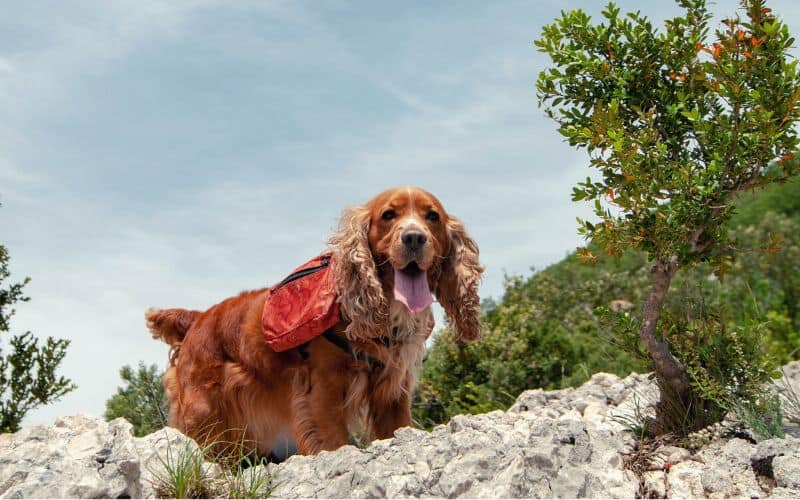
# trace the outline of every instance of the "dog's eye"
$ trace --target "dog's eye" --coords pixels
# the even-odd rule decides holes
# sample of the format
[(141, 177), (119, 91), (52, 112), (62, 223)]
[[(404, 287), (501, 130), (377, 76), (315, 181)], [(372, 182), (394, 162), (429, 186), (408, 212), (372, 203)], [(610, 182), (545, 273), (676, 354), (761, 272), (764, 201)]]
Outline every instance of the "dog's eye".
[(438, 213), (432, 210), (426, 214), (426, 219), (430, 221), (436, 222), (440, 220), (440, 217)]
[(383, 220), (388, 221), (394, 219), (396, 216), (396, 212), (390, 209), (383, 212), (382, 217)]

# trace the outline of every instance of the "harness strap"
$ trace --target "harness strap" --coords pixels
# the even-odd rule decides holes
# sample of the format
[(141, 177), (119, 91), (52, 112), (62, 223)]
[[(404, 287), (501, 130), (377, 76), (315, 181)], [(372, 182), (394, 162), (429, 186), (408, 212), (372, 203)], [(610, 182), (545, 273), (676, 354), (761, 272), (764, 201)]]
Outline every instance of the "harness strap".
[[(322, 336), (328, 341), (356, 360), (362, 360), (377, 368), (383, 368), (384, 364), (380, 361), (360, 351), (355, 350), (347, 340), (338, 335), (332, 329), (328, 329), (323, 332)], [(298, 346), (298, 350), (303, 360), (307, 360), (309, 356), (308, 349), (308, 343)]]
[(328, 329), (323, 332), (322, 336), (327, 340), (332, 343), (351, 356), (355, 358), (357, 353), (352, 349), (352, 347), (347, 340), (339, 336), (331, 329)]

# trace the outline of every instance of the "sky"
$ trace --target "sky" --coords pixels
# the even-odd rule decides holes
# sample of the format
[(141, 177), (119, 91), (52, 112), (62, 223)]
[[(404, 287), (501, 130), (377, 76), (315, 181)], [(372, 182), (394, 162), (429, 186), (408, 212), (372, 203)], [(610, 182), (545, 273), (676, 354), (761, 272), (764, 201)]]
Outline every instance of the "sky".
[[(389, 186), (417, 185), (432, 191), (478, 241), (486, 270), (480, 296), (501, 298), (504, 275), (526, 274), (558, 261), (581, 244), (574, 217), (590, 215), (589, 207), (570, 201), (571, 186), (590, 174), (586, 154), (568, 147), (537, 105), (534, 81), (547, 62), (531, 43), (562, 9), (582, 8), (597, 16), (604, 1), (323, 2), (234, 0), (95, 0), (52, 2), (3, 2), (0, 33), (0, 239), (11, 255), (12, 280), (33, 279), (25, 289), (31, 301), (17, 306), (11, 330), (71, 340), (61, 371), (79, 386), (60, 401), (29, 413), (24, 424), (49, 423), (57, 416), (83, 412), (101, 416), (105, 402), (121, 383), (117, 372), (124, 364), (167, 364), (167, 346), (150, 338), (142, 317), (148, 306), (205, 308), (240, 291), (270, 285), (321, 250), (345, 206), (362, 203)], [(639, 10), (658, 23), (679, 11), (673, 2), (617, 2), (623, 11)], [(796, 34), (800, 28), (800, 3), (784, 0), (769, 3)], [(730, 14), (738, 4), (733, 0), (720, 0), (711, 9)]]

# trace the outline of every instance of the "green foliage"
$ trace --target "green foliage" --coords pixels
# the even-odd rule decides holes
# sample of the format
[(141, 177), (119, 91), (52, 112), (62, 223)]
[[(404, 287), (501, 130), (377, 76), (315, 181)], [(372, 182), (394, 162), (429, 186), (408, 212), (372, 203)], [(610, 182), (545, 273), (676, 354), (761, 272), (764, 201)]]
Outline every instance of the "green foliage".
[(628, 414), (610, 414), (609, 418), (623, 426), (626, 430), (635, 436), (640, 443), (646, 439), (655, 437), (648, 425), (650, 420), (646, 413), (645, 405), (634, 393), (633, 400), (633, 404), (632, 413)]
[[(783, 342), (795, 345), (795, 349), (800, 349), (800, 339), (797, 334), (800, 329), (800, 274), (796, 271), (800, 260), (800, 223), (800, 208), (793, 215), (774, 211), (767, 212), (758, 224), (744, 226), (737, 232), (740, 255), (734, 265), (734, 270), (756, 270), (762, 278), (749, 284), (752, 288), (752, 295), (758, 298), (754, 306), (763, 311), (771, 311), (774, 335), (781, 337)], [(770, 196), (779, 207), (787, 196), (779, 196), (771, 192)], [(785, 194), (795, 194), (796, 189), (787, 189)], [(800, 183), (794, 183), (785, 187), (792, 188)], [(781, 361), (786, 362), (794, 358), (785, 358)], [(754, 303), (742, 300), (743, 304)]]
[(766, 212), (773, 212), (778, 215), (790, 216), (794, 214), (800, 213), (800, 179), (795, 178), (783, 184), (767, 186), (758, 192), (745, 192), (739, 195), (736, 201), (736, 208), (731, 220), (731, 225), (744, 227), (758, 225)]
[(118, 388), (116, 393), (106, 401), (106, 409), (104, 416), (107, 420), (122, 417), (129, 421), (133, 426), (135, 436), (142, 436), (147, 435), (165, 426), (167, 421), (168, 407), (164, 389), (161, 382), (163, 374), (156, 365), (146, 366), (143, 362), (139, 362), (138, 368), (135, 372), (130, 366), (126, 365), (120, 369), (120, 377), (126, 385)]
[(498, 303), (484, 303), (484, 333), (479, 341), (469, 344), (458, 342), (450, 329), (440, 330), (424, 364), (414, 408), (414, 415), (418, 425), (425, 427), (442, 422), (459, 413), (479, 413), (508, 407), (523, 390), (533, 388), (553, 389), (580, 384), (596, 372), (603, 371), (624, 375), (644, 368), (643, 364), (612, 344), (600, 340), (605, 334), (592, 309), (617, 298), (634, 298), (640, 295), (644, 259), (639, 255), (630, 254), (621, 260), (602, 259), (602, 265), (589, 267), (582, 264), (576, 254), (557, 264), (526, 279), (519, 277), (506, 278), (504, 298)]
[(721, 266), (729, 254), (730, 243), (722, 226), (732, 214), (731, 195), (744, 190), (791, 178), (799, 169), (792, 153), (799, 144), (794, 124), (800, 116), (800, 75), (788, 52), (794, 41), (787, 28), (760, 0), (743, 1), (745, 20), (736, 15), (725, 21), (712, 42), (708, 40), (710, 15), (703, 0), (679, 0), (686, 15), (666, 21), (664, 30), (657, 30), (649, 20), (638, 13), (622, 15), (612, 2), (603, 10), (604, 23), (592, 24), (589, 16), (580, 10), (566, 12), (554, 23), (545, 27), (535, 46), (550, 56), (554, 66), (541, 72), (537, 84), (539, 100), (570, 144), (588, 150), (591, 166), (598, 169), (601, 179), (582, 182), (573, 191), (573, 200), (593, 201), (598, 222), (580, 221), (580, 232), (610, 253), (619, 255), (630, 249), (643, 249), (651, 260), (676, 258), (680, 264), (710, 260)]
[[(2, 348), (4, 339), (0, 336), (0, 432), (16, 432), (19, 428), (22, 420), (28, 412), (42, 405), (56, 401), (76, 387), (70, 380), (56, 374), (56, 370), (66, 354), (69, 341), (47, 337), (42, 345), (29, 331), (19, 335), (12, 335), (8, 341), (9, 350), (5, 355)], [(23, 287), (30, 281), (27, 277), (22, 283), (2, 284), (11, 276), (8, 267), (9, 256), (5, 247), (0, 244), (0, 333), (8, 333), (10, 328), (10, 319), (14, 313), (13, 304), (29, 300), (23, 294)]]
[(720, 421), (728, 412), (741, 413), (740, 417), (755, 421), (754, 416), (771, 414), (768, 406), (774, 399), (769, 383), (776, 374), (773, 364), (765, 354), (763, 342), (765, 324), (747, 317), (743, 323), (736, 325), (725, 318), (712, 316), (705, 310), (696, 318), (682, 310), (681, 316), (670, 314), (663, 320), (667, 328), (665, 335), (686, 367), (694, 393), (700, 395), (704, 405), (696, 410), (704, 413), (698, 417), (708, 423)]

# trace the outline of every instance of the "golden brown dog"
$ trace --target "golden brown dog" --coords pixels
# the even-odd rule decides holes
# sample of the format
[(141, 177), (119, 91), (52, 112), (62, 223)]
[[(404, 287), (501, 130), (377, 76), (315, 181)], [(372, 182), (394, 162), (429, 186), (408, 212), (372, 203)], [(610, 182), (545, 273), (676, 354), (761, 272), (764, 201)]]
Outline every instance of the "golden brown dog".
[(433, 323), (430, 307), (434, 293), (459, 337), (471, 341), (480, 335), (478, 284), (483, 269), (478, 260), (478, 248), (458, 219), (449, 214), (432, 194), (418, 188), (396, 188), (381, 193), (365, 205), (347, 208), (329, 244), (342, 319), (333, 329), (348, 349), (319, 336), (300, 348), (276, 353), (265, 343), (261, 325), (262, 311), (269, 289), (249, 291), (223, 301), (204, 312), (181, 309), (150, 309), (145, 316), (152, 335), (172, 345), (171, 363), (163, 378), (170, 404), (170, 425), (201, 441), (241, 442), (265, 455), (282, 435), (294, 439), (300, 453), (311, 454), (336, 448), (349, 442), (349, 432), (358, 424), (374, 439), (390, 437), (397, 428), (411, 424), (411, 400), (415, 379)]

